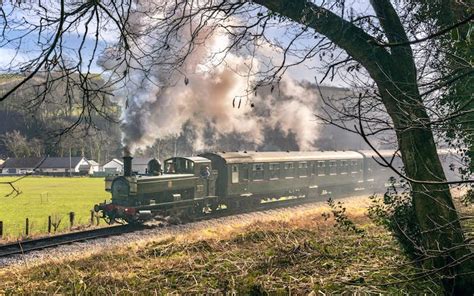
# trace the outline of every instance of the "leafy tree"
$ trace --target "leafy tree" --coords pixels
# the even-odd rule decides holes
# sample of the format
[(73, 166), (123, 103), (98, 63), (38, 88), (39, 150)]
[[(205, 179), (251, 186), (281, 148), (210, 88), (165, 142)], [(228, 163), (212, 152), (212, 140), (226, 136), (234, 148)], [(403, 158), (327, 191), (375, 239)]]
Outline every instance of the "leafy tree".
[[(464, 157), (464, 161), (470, 163), (470, 169), (465, 171), (467, 175), (474, 172), (474, 158), (474, 119), (472, 110), (474, 110), (474, 81), (473, 77), (474, 49), (473, 45), (474, 39), (473, 10), (471, 1), (455, 1), (451, 0), (435, 1), (412, 1), (412, 8), (416, 13), (418, 18), (430, 22), (434, 31), (445, 32), (439, 38), (431, 40), (430, 47), (440, 48), (439, 53), (441, 57), (433, 66), (440, 74), (440, 86), (445, 86), (445, 91), (440, 94), (442, 97), (439, 103), (439, 108), (443, 110), (458, 111), (452, 119), (445, 122), (445, 134), (454, 147), (460, 149)], [(463, 145), (458, 144), (461, 138)]]

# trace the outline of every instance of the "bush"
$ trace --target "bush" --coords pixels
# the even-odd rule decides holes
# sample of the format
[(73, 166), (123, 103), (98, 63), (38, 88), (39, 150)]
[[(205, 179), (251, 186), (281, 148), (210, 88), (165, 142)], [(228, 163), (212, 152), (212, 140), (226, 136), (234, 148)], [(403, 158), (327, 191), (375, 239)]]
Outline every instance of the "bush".
[(395, 185), (395, 179), (392, 177), (390, 186), (382, 197), (376, 195), (370, 196), (371, 204), (368, 210), (369, 216), (375, 223), (384, 227), (392, 233), (400, 245), (405, 254), (412, 259), (419, 259), (422, 255), (421, 248), (422, 244), (421, 239), (421, 232), (417, 222), (415, 210), (412, 201), (412, 197), (405, 183), (399, 192)]
[[(330, 197), (327, 201), (336, 222), (334, 226), (344, 231), (352, 232), (356, 234), (364, 235), (364, 230), (357, 227), (353, 221), (348, 218), (346, 212), (346, 208), (344, 207), (342, 202), (338, 201), (337, 203)], [(331, 214), (323, 213), (325, 220), (329, 219), (330, 215)]]
[(468, 206), (474, 203), (474, 191), (471, 187), (466, 193), (466, 194), (462, 196), (461, 201), (465, 206)]

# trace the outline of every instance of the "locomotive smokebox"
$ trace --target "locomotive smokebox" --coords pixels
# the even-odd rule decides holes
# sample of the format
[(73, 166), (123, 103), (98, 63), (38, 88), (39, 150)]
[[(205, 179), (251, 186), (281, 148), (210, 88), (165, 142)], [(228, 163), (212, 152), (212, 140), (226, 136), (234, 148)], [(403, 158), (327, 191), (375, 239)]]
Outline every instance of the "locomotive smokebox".
[(129, 150), (126, 147), (124, 150), (123, 162), (124, 168), (124, 176), (126, 177), (130, 177), (132, 174), (132, 161), (133, 157), (130, 154)]

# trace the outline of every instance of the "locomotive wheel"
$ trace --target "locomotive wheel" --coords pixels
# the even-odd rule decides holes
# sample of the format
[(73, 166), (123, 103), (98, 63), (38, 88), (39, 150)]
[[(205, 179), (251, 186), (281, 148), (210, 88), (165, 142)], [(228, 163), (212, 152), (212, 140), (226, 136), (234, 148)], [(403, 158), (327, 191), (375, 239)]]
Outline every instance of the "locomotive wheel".
[[(127, 218), (126, 223), (130, 225), (135, 225), (135, 226), (143, 224), (141, 222), (141, 221), (133, 219), (132, 220), (128, 219)], [(123, 224), (125, 224), (124, 222)]]
[(256, 207), (260, 205), (261, 203), (261, 202), (260, 198), (256, 198), (251, 200), (252, 206), (252, 207)]
[(182, 224), (182, 223), (181, 219), (177, 216), (168, 216), (166, 220), (169, 224), (174, 225)]
[(247, 199), (242, 199), (240, 202), (240, 206), (243, 208), (247, 209), (251, 209), (260, 204), (260, 200), (259, 200), (255, 198), (245, 198)]
[(218, 209), (219, 205), (220, 204), (216, 201), (212, 202), (207, 206), (212, 210), (210, 211), (214, 212)]
[(186, 215), (185, 216), (187, 220), (193, 220), (196, 216), (196, 214), (195, 207), (189, 207), (186, 212)]
[(231, 200), (230, 200), (226, 202), (226, 208), (231, 211), (238, 209), (239, 205), (237, 201)]
[(107, 224), (111, 225), (115, 223), (116, 222), (115, 217), (114, 215), (107, 215), (103, 217), (103, 218)]
[(198, 203), (192, 208), (195, 216), (201, 216), (203, 213), (203, 208), (204, 208), (203, 204), (199, 203)]

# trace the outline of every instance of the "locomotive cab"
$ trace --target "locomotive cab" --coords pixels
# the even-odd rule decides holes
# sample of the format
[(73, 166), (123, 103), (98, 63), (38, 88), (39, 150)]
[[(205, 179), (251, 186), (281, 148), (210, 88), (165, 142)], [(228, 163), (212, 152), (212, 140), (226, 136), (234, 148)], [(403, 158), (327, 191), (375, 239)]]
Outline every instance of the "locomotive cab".
[(196, 173), (194, 172), (195, 162), (190, 159), (186, 158), (177, 157), (173, 157), (165, 161), (165, 174), (192, 174)]
[(217, 173), (216, 172), (212, 173), (211, 161), (205, 158), (201, 157), (173, 157), (165, 161), (164, 172), (166, 174), (192, 174), (197, 177), (206, 178), (212, 178), (212, 175)]
[(215, 196), (215, 182), (217, 174), (217, 171), (212, 171), (211, 161), (209, 159), (202, 157), (173, 157), (165, 161), (165, 174), (193, 174), (196, 178), (195, 197), (199, 198), (205, 196)]

